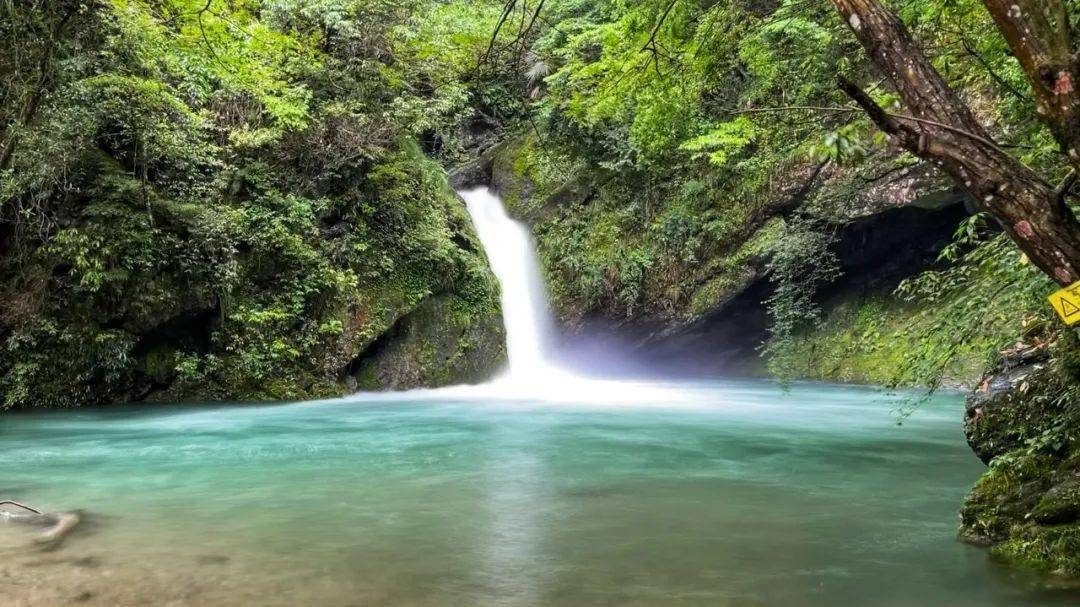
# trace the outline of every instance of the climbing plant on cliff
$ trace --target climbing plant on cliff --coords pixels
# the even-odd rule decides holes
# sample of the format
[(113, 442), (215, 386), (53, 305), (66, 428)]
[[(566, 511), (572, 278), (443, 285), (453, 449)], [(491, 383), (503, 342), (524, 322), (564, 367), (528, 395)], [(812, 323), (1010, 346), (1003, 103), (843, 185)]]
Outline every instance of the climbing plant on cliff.
[(810, 329), (821, 319), (821, 309), (814, 297), (819, 288), (830, 283), (840, 275), (839, 260), (830, 248), (836, 237), (821, 221), (811, 217), (796, 217), (786, 224), (778, 242), (783, 244), (774, 249), (766, 266), (776, 287), (773, 293), (766, 301), (771, 319), (770, 337), (764, 348), (769, 370), (774, 376), (786, 381), (793, 379), (791, 371), (796, 367), (788, 357), (798, 353), (790, 346), (798, 332)]

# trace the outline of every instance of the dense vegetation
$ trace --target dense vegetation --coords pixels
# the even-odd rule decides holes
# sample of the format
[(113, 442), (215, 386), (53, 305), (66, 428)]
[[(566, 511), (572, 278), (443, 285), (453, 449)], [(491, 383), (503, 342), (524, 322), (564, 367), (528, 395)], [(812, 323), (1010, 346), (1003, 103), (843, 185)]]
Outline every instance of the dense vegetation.
[[(784, 378), (810, 377), (936, 388), (944, 382), (974, 385), (1005, 349), (1038, 351), (1036, 367), (995, 415), (974, 412), (974, 444), (991, 436), (996, 460), (964, 516), (968, 537), (998, 544), (1003, 555), (1053, 570), (1080, 574), (1075, 555), (1080, 495), (1065, 488), (1080, 449), (1075, 335), (1058, 321), (1044, 299), (1064, 278), (1021, 236), (1029, 230), (965, 182), (911, 129), (865, 111), (903, 116), (911, 99), (867, 57), (858, 21), (836, 15), (848, 3), (823, 0), (409, 0), (43, 0), (1, 3), (0, 232), (0, 407), (65, 406), (148, 398), (284, 398), (342, 392), (356, 381), (371, 387), (440, 383), (480, 377), (498, 358), (496, 290), (463, 211), (446, 186), (444, 169), (472, 164), (501, 191), (511, 210), (532, 223), (557, 310), (568, 326), (599, 317), (675, 331), (721, 313), (755, 285), (767, 284), (770, 327), (762, 345), (766, 371)], [(1048, 93), (1034, 83), (984, 0), (894, 0), (889, 3), (944, 81), (970, 111), (980, 140), (1036, 176), (1040, 193), (1058, 182), (1071, 204), (1067, 131), (1036, 109)], [(876, 221), (887, 227), (896, 209), (966, 204), (973, 217), (946, 227), (956, 238), (876, 281), (873, 269), (843, 278), (860, 252), (842, 240), (849, 226)], [(1056, 516), (1034, 524), (1031, 497), (1009, 492), (1043, 478), (1039, 496), (1065, 494)], [(1062, 3), (1061, 30), (1080, 31), (1080, 4)], [(411, 321), (413, 341), (388, 344)], [(411, 367), (408, 381), (393, 378), (395, 365)]]
[(162, 398), (282, 398), (338, 393), (353, 361), (395, 322), (432, 296), (449, 296), (455, 326), (484, 325), (498, 333), (496, 290), (462, 208), (447, 188), (442, 170), (416, 144), (426, 135), (455, 124), (468, 99), (461, 87), (434, 87), (428, 67), (436, 51), (404, 25), (417, 5), (375, 2), (62, 1), (2, 4), (4, 145), (10, 147), (0, 189), (3, 205), (2, 313), (4, 346), (0, 355), (0, 407), (61, 406), (134, 399), (163, 390)]

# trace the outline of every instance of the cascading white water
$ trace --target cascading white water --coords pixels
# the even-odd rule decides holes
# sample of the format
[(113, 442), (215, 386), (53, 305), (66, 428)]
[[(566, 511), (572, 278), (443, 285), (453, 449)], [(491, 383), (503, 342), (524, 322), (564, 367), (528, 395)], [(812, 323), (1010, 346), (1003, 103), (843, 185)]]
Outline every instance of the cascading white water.
[(438, 398), (454, 395), (473, 398), (524, 399), (558, 402), (598, 403), (624, 405), (631, 403), (669, 403), (686, 401), (686, 394), (683, 390), (673, 391), (649, 382), (590, 378), (562, 367), (554, 351), (555, 322), (549, 308), (531, 233), (527, 227), (509, 217), (500, 199), (487, 188), (458, 192), (466, 204), (493, 271), (500, 283), (502, 310), (506, 334), (509, 368), (507, 374), (491, 382), (475, 386), (460, 386), (402, 393), (402, 398), (414, 399), (423, 394)]
[(509, 374), (516, 379), (527, 379), (552, 368), (549, 358), (554, 326), (530, 231), (527, 227), (509, 217), (500, 199), (487, 188), (478, 188), (473, 190), (458, 192), (466, 204), (493, 270), (501, 286), (501, 300), (506, 333)]

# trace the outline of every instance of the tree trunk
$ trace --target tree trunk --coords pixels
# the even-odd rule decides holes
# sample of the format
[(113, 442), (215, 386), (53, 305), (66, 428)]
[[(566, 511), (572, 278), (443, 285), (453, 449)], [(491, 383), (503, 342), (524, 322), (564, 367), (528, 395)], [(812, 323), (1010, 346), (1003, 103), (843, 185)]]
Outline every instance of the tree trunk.
[(1067, 285), (1080, 280), (1080, 223), (1064, 202), (1064, 196), (1032, 170), (996, 145), (968, 107), (948, 85), (919, 48), (902, 22), (878, 0), (830, 0), (867, 51), (872, 61), (891, 83), (911, 113), (911, 117), (894, 116), (885, 112), (866, 93), (850, 82), (842, 79), (841, 86), (868, 114), (875, 124), (907, 151), (933, 163), (948, 174), (969, 193), (981, 208), (993, 215), (1031, 261), (1060, 284)]
[(1038, 117), (1048, 126), (1075, 168), (1080, 169), (1080, 90), (1080, 53), (1074, 51), (1067, 11), (1063, 0), (982, 0), (993, 17), (1010, 48), (1021, 64), (1035, 93)]

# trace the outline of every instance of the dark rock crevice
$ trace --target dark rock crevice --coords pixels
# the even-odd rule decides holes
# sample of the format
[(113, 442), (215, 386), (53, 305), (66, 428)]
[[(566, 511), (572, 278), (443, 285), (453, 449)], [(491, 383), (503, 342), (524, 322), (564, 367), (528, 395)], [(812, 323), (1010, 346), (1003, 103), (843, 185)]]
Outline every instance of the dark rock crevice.
[(131, 353), (132, 358), (139, 361), (131, 393), (126, 401), (144, 401), (156, 393), (168, 390), (176, 379), (176, 362), (178, 354), (185, 353), (205, 354), (212, 349), (212, 335), (220, 326), (220, 309), (216, 308), (197, 308), (185, 311), (150, 328), (138, 335), (137, 342)]
[[(892, 208), (854, 220), (838, 229), (832, 249), (840, 262), (841, 278), (820, 289), (816, 297), (826, 312), (844, 298), (892, 292), (901, 281), (936, 266), (938, 256), (951, 240), (958, 225), (969, 214), (963, 200), (955, 197), (951, 203), (936, 209), (911, 206)], [(645, 334), (636, 350), (658, 368), (673, 373), (703, 375), (710, 374), (741, 375), (759, 373), (761, 368), (759, 349), (768, 336), (770, 322), (765, 301), (773, 294), (773, 287), (762, 265), (753, 268), (744, 288), (692, 324), (676, 329)]]

